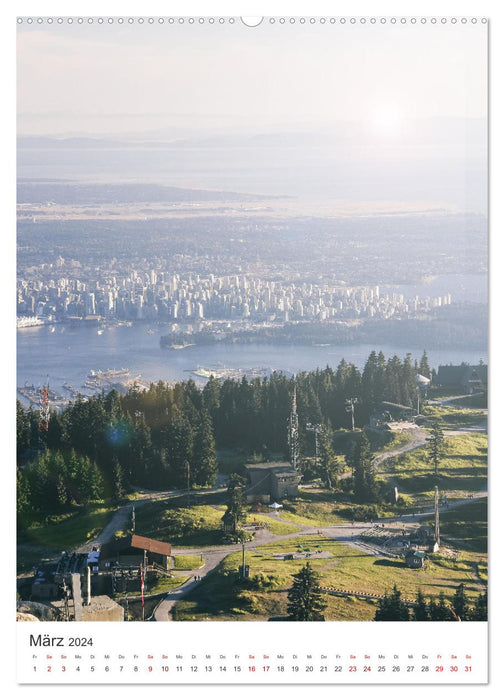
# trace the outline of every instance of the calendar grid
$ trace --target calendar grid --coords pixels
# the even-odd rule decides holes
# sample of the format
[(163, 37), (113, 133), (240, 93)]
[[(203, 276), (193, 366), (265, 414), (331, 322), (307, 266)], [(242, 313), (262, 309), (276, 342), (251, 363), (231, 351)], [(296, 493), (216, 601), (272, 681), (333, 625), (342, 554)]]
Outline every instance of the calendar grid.
[(168, 626), (145, 627), (139, 623), (119, 627), (113, 623), (89, 627), (85, 624), (62, 625), (49, 623), (41, 635), (39, 624), (24, 623), (18, 633), (18, 677), (20, 683), (122, 683), (203, 684), (222, 683), (273, 684), (278, 683), (315, 684), (419, 683), (438, 684), (479, 684), (487, 682), (487, 623), (462, 623), (454, 636), (450, 626), (442, 623), (429, 623), (401, 626), (400, 635), (396, 625), (366, 623), (332, 623), (323, 625), (300, 623), (230, 623), (207, 623), (204, 636), (190, 623), (173, 623)]

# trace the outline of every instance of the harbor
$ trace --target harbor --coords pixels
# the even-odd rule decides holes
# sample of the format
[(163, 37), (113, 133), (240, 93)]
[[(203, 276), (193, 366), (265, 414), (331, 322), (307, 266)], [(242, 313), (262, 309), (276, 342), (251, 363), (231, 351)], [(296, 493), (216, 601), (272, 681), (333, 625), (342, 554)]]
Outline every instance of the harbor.
[(103, 392), (107, 393), (113, 389), (121, 393), (126, 393), (134, 384), (141, 389), (147, 389), (149, 385), (139, 374), (132, 377), (128, 368), (121, 369), (91, 370), (80, 388), (74, 386), (67, 381), (62, 382), (61, 388), (64, 393), (60, 393), (51, 385), (48, 377), (46, 383), (36, 386), (32, 383), (26, 382), (21, 386), (17, 386), (17, 393), (23, 399), (25, 403), (33, 407), (39, 407), (42, 399), (42, 394), (46, 388), (49, 408), (58, 411), (63, 410), (70, 402)]

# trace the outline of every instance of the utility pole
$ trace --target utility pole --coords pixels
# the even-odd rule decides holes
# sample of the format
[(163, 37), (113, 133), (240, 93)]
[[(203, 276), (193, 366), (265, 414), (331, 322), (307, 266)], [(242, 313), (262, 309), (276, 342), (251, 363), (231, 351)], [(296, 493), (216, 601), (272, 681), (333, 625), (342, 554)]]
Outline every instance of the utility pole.
[[(144, 575), (142, 567), (142, 564), (140, 564), (140, 586), (141, 592), (142, 614), (142, 621), (145, 621), (144, 597)], [(144, 551), (144, 561), (145, 559), (145, 549)]]
[(187, 505), (189, 508), (190, 504), (190, 465), (188, 461), (186, 461), (185, 466), (186, 464), (187, 484)]
[(241, 574), (239, 579), (244, 580), (249, 577), (245, 561), (245, 540), (242, 539), (242, 564), (240, 568)]

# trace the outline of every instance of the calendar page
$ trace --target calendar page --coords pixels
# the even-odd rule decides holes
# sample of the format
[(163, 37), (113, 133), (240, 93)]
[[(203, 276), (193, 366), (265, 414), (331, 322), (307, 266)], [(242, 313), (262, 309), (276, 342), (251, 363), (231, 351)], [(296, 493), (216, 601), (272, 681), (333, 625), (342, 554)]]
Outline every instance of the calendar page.
[(23, 13), (15, 17), (17, 50), (16, 297), (16, 603), (17, 682), (21, 685), (91, 684), (308, 685), (353, 684), (479, 685), (488, 683), (488, 437), (488, 300), (487, 63), (489, 18), (480, 15), (316, 14), (151, 14), (141, 5), (129, 13)]

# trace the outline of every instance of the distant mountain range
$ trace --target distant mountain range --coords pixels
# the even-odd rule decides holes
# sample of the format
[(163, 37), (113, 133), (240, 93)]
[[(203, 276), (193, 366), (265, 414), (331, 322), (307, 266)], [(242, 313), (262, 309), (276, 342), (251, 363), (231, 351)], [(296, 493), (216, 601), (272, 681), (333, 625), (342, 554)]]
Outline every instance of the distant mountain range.
[(17, 149), (48, 149), (53, 150), (76, 149), (143, 149), (226, 148), (242, 148), (264, 146), (289, 147), (316, 147), (328, 142), (333, 143), (337, 142), (344, 143), (346, 135), (335, 133), (328, 135), (321, 132), (317, 133), (309, 132), (294, 133), (271, 133), (244, 135), (232, 134), (221, 134), (204, 136), (155, 139), (141, 138), (126, 138), (122, 137), (114, 138), (78, 136), (69, 137), (29, 136), (19, 136), (17, 140)]
[[(364, 119), (360, 122), (343, 121), (318, 126), (310, 125), (303, 125), (287, 130), (276, 128), (259, 132), (251, 130), (246, 132), (213, 132), (185, 133), (179, 129), (166, 130), (161, 133), (142, 133), (127, 135), (104, 134), (95, 136), (85, 135), (64, 136), (36, 135), (19, 135), (17, 142), (18, 149), (154, 149), (280, 147), (291, 148), (329, 147), (347, 150), (370, 139), (369, 123)], [(407, 139), (418, 146), (431, 144), (439, 146), (454, 143), (460, 144), (461, 138), (465, 144), (484, 148), (486, 144), (487, 125), (485, 119), (436, 118), (438, 119), (418, 120), (409, 122), (410, 135)]]
[(242, 194), (234, 192), (181, 188), (148, 183), (109, 183), (105, 182), (95, 183), (59, 180), (38, 180), (25, 179), (17, 181), (17, 204), (45, 204), (49, 203), (82, 206), (83, 205), (102, 205), (118, 203), (166, 203), (201, 202), (248, 202), (276, 198), (271, 196)]

